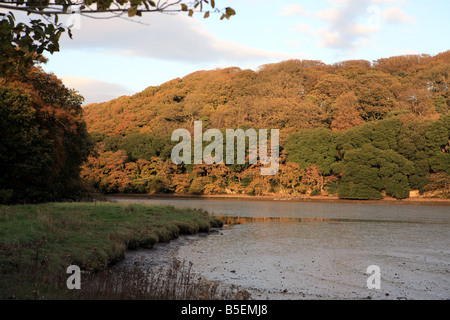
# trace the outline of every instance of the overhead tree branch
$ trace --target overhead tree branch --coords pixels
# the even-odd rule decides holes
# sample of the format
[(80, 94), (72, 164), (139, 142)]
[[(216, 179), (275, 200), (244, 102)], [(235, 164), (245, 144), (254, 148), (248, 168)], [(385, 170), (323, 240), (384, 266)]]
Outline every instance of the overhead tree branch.
[[(126, 18), (122, 15), (127, 14), (129, 18), (150, 13), (178, 13), (185, 12), (190, 16), (200, 12), (204, 12), (204, 18), (209, 18), (210, 12), (221, 14), (220, 19), (228, 19), (236, 13), (232, 8), (217, 9), (214, 0), (174, 0), (170, 1), (134, 0), (0, 0), (0, 9), (7, 9), (8, 13), (0, 13), (0, 75), (25, 69), (45, 51), (52, 53), (59, 50), (59, 38), (63, 32), (67, 31), (70, 38), (72, 38), (71, 27), (67, 27), (58, 22), (58, 16), (63, 15), (79, 14), (86, 17), (97, 19)], [(42, 19), (30, 19), (29, 23), (17, 22), (13, 12), (23, 12), (40, 15)], [(97, 15), (110, 13), (112, 15), (107, 17)]]

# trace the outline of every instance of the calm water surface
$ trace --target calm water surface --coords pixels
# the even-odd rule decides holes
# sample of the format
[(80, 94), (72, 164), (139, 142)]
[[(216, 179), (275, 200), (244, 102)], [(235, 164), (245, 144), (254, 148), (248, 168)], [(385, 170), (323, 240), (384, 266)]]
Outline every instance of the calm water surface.
[[(361, 299), (365, 298), (380, 299), (450, 299), (450, 206), (387, 205), (381, 204), (334, 203), (234, 200), (112, 198), (112, 200), (150, 203), (202, 209), (222, 218), (228, 225), (221, 231), (206, 236), (193, 236), (181, 241), (172, 252), (177, 258), (194, 262), (194, 271), (209, 279), (242, 286), (250, 290), (254, 299)], [(367, 268), (372, 265), (380, 266), (381, 273), (381, 288), (377, 290), (367, 288)], [(150, 250), (148, 254), (159, 254), (160, 250)]]

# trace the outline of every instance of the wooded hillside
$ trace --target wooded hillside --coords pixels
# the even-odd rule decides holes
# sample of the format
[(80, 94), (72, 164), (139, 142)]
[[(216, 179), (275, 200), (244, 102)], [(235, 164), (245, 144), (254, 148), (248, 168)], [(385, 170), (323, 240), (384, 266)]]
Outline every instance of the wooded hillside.
[[(126, 96), (104, 103), (87, 105), (84, 109), (88, 130), (97, 142), (97, 155), (91, 157), (81, 173), (94, 187), (106, 192), (166, 192), (212, 194), (229, 193), (264, 194), (272, 193), (295, 194), (338, 194), (341, 198), (360, 199), (378, 199), (386, 195), (398, 198), (408, 198), (410, 190), (435, 191), (433, 195), (448, 196), (450, 168), (449, 145), (450, 117), (450, 50), (435, 56), (423, 55), (400, 56), (373, 61), (357, 60), (328, 65), (318, 61), (293, 60), (262, 66), (256, 71), (231, 68), (196, 72), (181, 79), (175, 79), (156, 87), (150, 87), (130, 97)], [(203, 129), (248, 128), (280, 129), (280, 140), (282, 155), (279, 173), (275, 176), (263, 177), (259, 175), (258, 165), (186, 165), (176, 166), (170, 162), (170, 152), (174, 143), (170, 141), (172, 131), (179, 128), (193, 129), (193, 123), (198, 120), (203, 121)]]

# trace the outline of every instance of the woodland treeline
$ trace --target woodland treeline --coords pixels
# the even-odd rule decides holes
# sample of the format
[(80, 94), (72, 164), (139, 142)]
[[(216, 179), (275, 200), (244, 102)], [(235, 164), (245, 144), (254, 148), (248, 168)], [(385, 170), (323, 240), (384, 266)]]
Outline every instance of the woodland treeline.
[[(307, 195), (334, 194), (347, 199), (378, 199), (388, 196), (400, 199), (409, 198), (411, 189), (434, 197), (449, 197), (450, 157), (449, 153), (450, 111), (449, 77), (450, 73), (450, 50), (435, 56), (423, 55), (400, 56), (373, 61), (357, 60), (328, 65), (318, 61), (293, 60), (262, 66), (256, 71), (233, 68), (197, 72), (145, 90), (133, 96), (126, 96), (104, 103), (84, 107), (84, 118), (91, 136), (96, 144), (95, 151), (82, 166), (81, 176), (93, 189), (104, 192), (219, 194), (244, 194), (257, 195), (274, 194)], [(192, 129), (196, 120), (202, 120), (203, 129), (249, 128), (280, 129), (281, 161), (278, 174), (273, 176), (260, 176), (259, 165), (174, 165), (170, 159), (170, 152), (175, 143), (170, 141), (172, 131), (179, 128)]]
[[(384, 197), (407, 198), (414, 189), (428, 196), (449, 197), (450, 163), (449, 152), (450, 108), (449, 86), (450, 50), (435, 56), (419, 55), (402, 56), (374, 61), (350, 61), (329, 65), (316, 61), (289, 61), (263, 66), (257, 71), (234, 68), (197, 72), (131, 96), (122, 97), (109, 102), (82, 107), (83, 99), (77, 92), (64, 86), (56, 76), (46, 73), (38, 66), (8, 72), (0, 77), (0, 203), (39, 202), (78, 198), (92, 191), (152, 193), (282, 195), (310, 195), (331, 194), (350, 199), (378, 199)], [(172, 131), (179, 128), (192, 129), (195, 120), (202, 120), (203, 130), (233, 128), (280, 129), (281, 160), (278, 175), (261, 177), (259, 165), (173, 165), (169, 155), (176, 142), (170, 141)]]
[(40, 67), (32, 67), (24, 72), (12, 72), (0, 78), (0, 203), (15, 203), (52, 201), (64, 199), (74, 199), (87, 193), (85, 183), (80, 178), (80, 165), (85, 162), (93, 147), (92, 140), (88, 134), (83, 116), (83, 110), (81, 106), (85, 99), (74, 90), (66, 88), (56, 76), (43, 72)]

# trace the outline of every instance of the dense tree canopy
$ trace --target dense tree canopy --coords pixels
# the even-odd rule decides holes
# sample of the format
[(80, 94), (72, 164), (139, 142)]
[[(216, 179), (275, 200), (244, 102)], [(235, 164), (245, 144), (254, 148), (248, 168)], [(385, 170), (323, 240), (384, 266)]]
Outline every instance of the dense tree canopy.
[(302, 130), (289, 136), (285, 146), (288, 157), (287, 156), (288, 161), (299, 164), (303, 169), (312, 165), (316, 165), (320, 167), (324, 174), (329, 175), (331, 171), (331, 165), (336, 162), (337, 154), (336, 134), (325, 128), (319, 128), (315, 129), (308, 129)]
[[(232, 8), (217, 8), (214, 0), (172, 1), (126, 0), (112, 1), (90, 0), (55, 0), (45, 1), (23, 0), (0, 1), (0, 91), (0, 131), (2, 138), (0, 145), (0, 163), (2, 170), (0, 178), (0, 202), (43, 201), (75, 197), (82, 190), (80, 178), (80, 164), (86, 160), (91, 148), (91, 138), (87, 133), (81, 107), (83, 100), (75, 91), (67, 89), (55, 76), (42, 72), (35, 64), (47, 60), (41, 55), (45, 52), (52, 53), (59, 50), (59, 39), (66, 30), (72, 39), (71, 26), (65, 27), (59, 20), (59, 16), (74, 13), (91, 17), (98, 14), (103, 18), (114, 18), (125, 14), (129, 17), (140, 16), (144, 13), (166, 13), (185, 12), (190, 16), (200, 12), (206, 19), (213, 13), (218, 13), (221, 19), (228, 19), (236, 13)], [(108, 147), (123, 156), (123, 151), (117, 148), (125, 149), (126, 159), (132, 161), (170, 154), (167, 150), (167, 138), (141, 133), (135, 134), (116, 140), (117, 144)], [(17, 20), (14, 12), (25, 12), (30, 18), (29, 22)], [(99, 142), (107, 136), (101, 134), (92, 136), (93, 140)], [(193, 110), (187, 107), (185, 111), (193, 117)], [(121, 181), (118, 176), (112, 176), (110, 181)], [(123, 120), (122, 127), (126, 128), (128, 122)], [(106, 138), (112, 143), (114, 138)]]
[[(181, 79), (175, 79), (132, 96), (125, 96), (108, 102), (86, 106), (86, 120), (90, 132), (104, 146), (103, 165), (93, 158), (84, 169), (85, 176), (93, 177), (102, 191), (139, 192), (170, 192), (206, 194), (229, 193), (264, 194), (336, 194), (343, 198), (356, 199), (377, 199), (386, 196), (402, 199), (408, 197), (411, 190), (448, 196), (449, 154), (449, 121), (448, 68), (450, 64), (450, 51), (435, 56), (413, 55), (381, 59), (371, 63), (367, 61), (350, 61), (329, 65), (316, 61), (291, 60), (262, 66), (256, 71), (231, 68), (196, 72)], [(204, 130), (212, 128), (275, 128), (280, 129), (281, 157), (280, 167), (277, 175), (263, 177), (258, 174), (261, 164), (229, 165), (183, 165), (173, 168), (166, 149), (160, 141), (167, 141), (172, 131), (179, 128), (192, 129), (195, 120), (202, 120)], [(114, 180), (102, 168), (109, 161), (117, 162), (117, 152), (121, 152), (120, 180), (115, 172)], [(170, 169), (164, 174), (146, 175), (147, 166), (163, 166)], [(94, 173), (93, 169), (102, 171), (102, 176)], [(116, 181), (111, 189), (108, 181)]]
[(7, 81), (0, 77), (0, 133), (2, 137), (0, 141), (0, 202), (43, 201), (77, 197), (82, 189), (80, 178), (80, 166), (87, 158), (92, 144), (83, 118), (81, 105), (84, 99), (74, 91), (68, 89), (53, 75), (47, 74), (38, 68), (32, 68), (26, 76), (10, 77)]
[[(450, 62), (450, 54), (443, 53), (437, 56), (403, 57), (378, 61), (373, 64), (360, 61), (328, 65), (315, 61), (290, 61), (262, 66), (258, 71), (231, 68), (197, 72), (145, 90), (133, 96), (124, 96), (109, 102), (81, 107), (83, 99), (74, 91), (68, 89), (55, 77), (33, 66), (26, 74), (16, 73), (0, 79), (0, 133), (4, 138), (0, 144), (0, 162), (2, 169), (0, 180), (0, 201), (5, 202), (50, 200), (74, 196), (81, 190), (79, 177), (97, 190), (108, 193), (115, 192), (215, 194), (245, 194), (318, 195), (334, 194), (346, 199), (379, 199), (386, 196), (401, 199), (407, 198), (412, 189), (433, 196), (448, 197), (450, 181), (450, 119), (446, 67)], [(261, 176), (261, 162), (253, 164), (175, 165), (170, 158), (172, 146), (171, 135), (174, 129), (185, 128), (193, 133), (193, 123), (201, 119), (204, 130), (218, 128), (225, 135), (225, 129), (280, 129), (280, 161), (278, 173), (272, 176)], [(95, 152), (90, 153), (91, 141), (96, 143)]]
[(409, 192), (408, 177), (413, 171), (413, 164), (402, 156), (391, 149), (384, 150), (374, 147), (372, 144), (368, 143), (359, 148), (347, 151), (342, 161), (335, 163), (333, 170), (342, 176), (339, 188), (339, 195), (341, 198), (356, 199), (379, 199), (383, 197), (381, 192), (384, 191), (386, 194), (395, 198), (409, 198)]
[[(435, 56), (423, 57), (420, 65), (414, 65), (414, 69), (397, 74), (386, 73), (376, 63), (371, 67), (356, 67), (352, 64), (328, 65), (314, 61), (302, 61), (294, 60), (263, 66), (257, 71), (234, 68), (196, 72), (181, 79), (175, 79), (156, 87), (150, 87), (138, 94), (119, 98), (106, 103), (86, 106), (87, 120), (91, 132), (97, 131), (107, 134), (127, 134), (131, 132), (148, 132), (153, 134), (166, 135), (178, 127), (191, 128), (194, 120), (203, 120), (210, 128), (227, 128), (248, 125), (253, 127), (280, 128), (282, 140), (289, 134), (300, 130), (324, 127), (339, 131), (345, 130), (366, 121), (386, 118), (394, 114), (409, 113), (422, 118), (432, 118), (447, 112), (450, 103), (444, 72), (439, 76), (430, 70), (450, 67), (450, 54), (440, 54)], [(428, 91), (429, 101), (418, 108), (418, 104), (410, 100), (416, 89), (422, 94)], [(411, 60), (406, 55), (405, 60)]]
[(432, 124), (426, 134), (430, 165), (433, 172), (444, 172), (449, 175), (450, 173), (450, 113), (448, 113)]
[[(108, 102), (81, 107), (83, 100), (76, 92), (65, 87), (55, 76), (47, 74), (32, 64), (44, 60), (42, 53), (59, 51), (59, 37), (67, 30), (57, 19), (62, 14), (108, 14), (112, 17), (125, 14), (131, 17), (154, 12), (185, 12), (190, 16), (201, 13), (204, 19), (217, 12), (221, 19), (228, 19), (236, 13), (232, 8), (218, 9), (214, 0), (174, 1), (157, 2), (145, 0), (102, 1), (96, 0), (28, 1), (0, 1), (0, 7), (8, 11), (0, 14), (0, 132), (3, 138), (0, 144), (0, 202), (43, 201), (76, 196), (82, 190), (80, 177), (94, 188), (105, 193), (116, 192), (218, 194), (222, 193), (259, 195), (268, 194), (307, 195), (334, 194), (347, 199), (379, 199), (385, 196), (401, 199), (407, 198), (413, 189), (434, 196), (449, 197), (450, 173), (450, 96), (449, 92), (450, 51), (435, 55), (409, 55), (381, 59), (371, 62), (363, 60), (344, 61), (330, 65), (314, 60), (292, 60), (262, 66), (256, 71), (231, 68), (197, 72), (145, 90), (132, 96), (124, 96)], [(198, 165), (175, 165), (170, 158), (173, 143), (169, 137), (175, 129), (184, 128), (193, 131), (194, 121), (202, 120), (203, 129), (253, 128), (280, 129), (281, 155), (278, 173), (272, 176), (260, 175), (261, 163)], [(31, 19), (28, 23), (18, 22), (13, 12), (21, 11), (40, 15), (41, 19)]]

